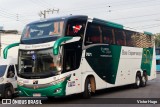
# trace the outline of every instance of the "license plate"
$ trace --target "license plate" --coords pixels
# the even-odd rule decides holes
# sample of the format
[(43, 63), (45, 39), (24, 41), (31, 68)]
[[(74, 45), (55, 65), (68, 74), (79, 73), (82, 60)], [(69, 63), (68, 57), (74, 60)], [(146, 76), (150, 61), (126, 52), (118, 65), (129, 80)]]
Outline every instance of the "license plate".
[(34, 93), (33, 96), (36, 97), (41, 97), (41, 94), (39, 93)]

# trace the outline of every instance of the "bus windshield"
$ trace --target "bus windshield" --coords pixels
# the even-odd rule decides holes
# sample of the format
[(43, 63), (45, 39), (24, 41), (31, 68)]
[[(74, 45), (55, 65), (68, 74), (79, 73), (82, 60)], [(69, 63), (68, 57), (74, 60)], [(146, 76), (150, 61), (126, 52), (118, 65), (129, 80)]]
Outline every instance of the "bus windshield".
[(54, 56), (52, 53), (52, 49), (48, 49), (46, 50), (30, 51), (20, 51), (19, 64), (19, 70), (18, 74), (20, 77), (31, 78), (45, 78), (57, 75), (61, 72), (62, 68), (60, 67), (62, 67), (61, 60), (62, 60), (59, 55)]
[(35, 24), (31, 24), (27, 25), (23, 31), (22, 35), (22, 39), (27, 39), (42, 38), (47, 36), (51, 37), (52, 36), (61, 36), (63, 31), (64, 21), (58, 21), (54, 22), (40, 22)]

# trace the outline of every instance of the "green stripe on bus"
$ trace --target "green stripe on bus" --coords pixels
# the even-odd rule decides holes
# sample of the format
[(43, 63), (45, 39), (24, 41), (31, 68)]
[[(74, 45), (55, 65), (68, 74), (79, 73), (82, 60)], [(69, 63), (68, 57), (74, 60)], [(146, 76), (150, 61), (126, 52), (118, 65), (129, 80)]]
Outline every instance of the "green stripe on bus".
[(122, 29), (124, 29), (124, 26), (120, 24), (109, 21), (102, 20), (100, 19), (94, 18), (93, 21), (94, 23), (94, 21), (100, 23), (101, 24), (105, 24), (111, 27)]
[(8, 50), (13, 47), (18, 46), (19, 46), (20, 43), (15, 43), (11, 44), (6, 47), (5, 48), (3, 51), (3, 55), (4, 59), (6, 59), (8, 54)]
[(117, 75), (117, 74), (119, 63), (121, 51), (122, 46), (111, 45), (110, 47), (112, 54), (112, 59), (111, 63), (112, 67), (111, 69), (112, 71), (110, 75), (108, 76), (109, 80), (108, 80), (111, 84), (115, 84), (116, 79)]
[(115, 84), (116, 79), (117, 75), (117, 73), (120, 57), (121, 50), (121, 46), (113, 45), (107, 46), (109, 45), (99, 45), (91, 47), (87, 49), (86, 50), (86, 59), (88, 63), (97, 75), (102, 79), (109, 83), (114, 84)]
[(125, 27), (123, 25), (119, 24), (113, 22), (107, 21), (107, 25), (111, 27), (120, 28), (118, 29), (123, 29)]
[[(62, 82), (55, 85), (50, 86), (48, 87), (35, 89), (31, 88), (27, 88), (24, 86), (19, 86), (18, 84), (18, 90), (19, 90), (22, 92), (18, 95), (20, 96), (24, 96), (22, 97), (26, 96), (30, 97), (34, 96), (32, 95), (38, 93), (39, 94), (43, 97), (52, 96), (65, 96), (66, 94), (66, 90), (67, 82), (70, 78), (72, 76), (67, 77), (63, 82)], [(59, 90), (57, 93), (56, 90), (59, 89)]]
[(145, 34), (152, 36), (153, 34), (150, 32), (148, 32), (144, 31), (144, 35)]

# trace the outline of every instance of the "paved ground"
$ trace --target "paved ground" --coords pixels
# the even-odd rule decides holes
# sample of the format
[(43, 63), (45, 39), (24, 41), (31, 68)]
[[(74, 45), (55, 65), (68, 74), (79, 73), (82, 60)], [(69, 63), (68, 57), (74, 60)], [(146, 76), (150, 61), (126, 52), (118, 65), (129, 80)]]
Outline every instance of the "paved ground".
[[(156, 103), (156, 101), (160, 101), (160, 72), (158, 75), (157, 73), (157, 77), (155, 80), (149, 81), (146, 87), (142, 87), (138, 89), (133, 89), (130, 85), (128, 86), (119, 87), (107, 89), (96, 92), (96, 94), (91, 97), (93, 98), (89, 99), (81, 99), (78, 95), (70, 96), (64, 98), (60, 98), (52, 100), (48, 100), (47, 98), (39, 98), (38, 99), (42, 100), (43, 105), (38, 105), (38, 107), (50, 107), (52, 106), (61, 107), (63, 106), (68, 107), (72, 106), (81, 107), (85, 106), (90, 107), (95, 107), (99, 106), (110, 107), (116, 106), (117, 107), (126, 107), (124, 106), (131, 107), (159, 107), (160, 105), (156, 104), (135, 104), (129, 104), (130, 103), (139, 103), (136, 101), (149, 101), (147, 100), (153, 101), (150, 103)], [(10, 106), (13, 107), (17, 107), (22, 106), (22, 105), (0, 105), (0, 107), (6, 107)], [(115, 103), (122, 103), (120, 104), (112, 104), (115, 100)], [(34, 105), (23, 105), (24, 106), (36, 106)], [(34, 99), (32, 98), (26, 98), (29, 99)], [(33, 98), (36, 100), (37, 98)], [(110, 104), (106, 104), (106, 103), (110, 103)], [(125, 103), (129, 103), (127, 104), (123, 104)], [(155, 98), (157, 99), (152, 99)], [(18, 99), (17, 97), (16, 99)]]

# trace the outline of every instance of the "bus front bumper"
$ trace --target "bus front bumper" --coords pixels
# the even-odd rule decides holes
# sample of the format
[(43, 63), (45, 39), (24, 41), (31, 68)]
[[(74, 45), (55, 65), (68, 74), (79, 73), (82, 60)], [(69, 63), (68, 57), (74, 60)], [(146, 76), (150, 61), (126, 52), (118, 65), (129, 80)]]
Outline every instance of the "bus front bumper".
[(33, 88), (28, 88), (24, 86), (19, 86), (18, 84), (19, 96), (20, 96), (35, 97), (33, 96), (37, 97), (41, 97), (54, 96), (65, 96), (66, 92), (66, 82), (63, 82), (61, 83), (47, 87), (43, 88), (36, 88), (36, 86)]

